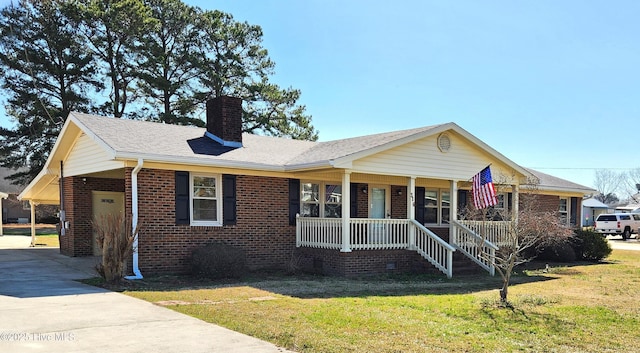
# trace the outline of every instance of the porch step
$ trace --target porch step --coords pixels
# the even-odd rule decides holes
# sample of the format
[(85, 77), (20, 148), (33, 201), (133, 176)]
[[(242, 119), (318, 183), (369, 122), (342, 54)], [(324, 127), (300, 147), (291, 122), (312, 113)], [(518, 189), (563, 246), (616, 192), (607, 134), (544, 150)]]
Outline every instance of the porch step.
[(453, 255), (453, 276), (460, 275), (483, 274), (489, 275), (488, 273), (474, 262), (463, 254), (456, 251)]

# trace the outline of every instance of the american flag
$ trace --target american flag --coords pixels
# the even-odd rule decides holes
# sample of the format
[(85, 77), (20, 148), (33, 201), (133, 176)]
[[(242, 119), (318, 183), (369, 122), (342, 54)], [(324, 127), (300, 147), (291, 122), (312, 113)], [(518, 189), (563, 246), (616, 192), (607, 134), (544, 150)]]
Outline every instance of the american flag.
[(497, 200), (495, 188), (492, 179), (490, 167), (488, 166), (473, 177), (473, 183), (472, 190), (474, 205), (476, 209), (483, 209), (497, 204)]

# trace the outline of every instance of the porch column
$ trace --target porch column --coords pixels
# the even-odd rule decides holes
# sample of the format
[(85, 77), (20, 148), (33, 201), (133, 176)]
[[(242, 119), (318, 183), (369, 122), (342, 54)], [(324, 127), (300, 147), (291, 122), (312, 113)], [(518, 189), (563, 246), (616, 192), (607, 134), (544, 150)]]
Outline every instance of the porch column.
[[(416, 178), (415, 176), (411, 176), (408, 181), (407, 190), (407, 217), (410, 221), (415, 219), (415, 184)], [(409, 237), (408, 242), (409, 250), (415, 250), (415, 228), (410, 225), (409, 228)]]
[(519, 207), (519, 186), (520, 185), (516, 184), (512, 186), (513, 203), (512, 208), (512, 219), (516, 222), (518, 221)]
[(350, 211), (351, 207), (350, 194), (350, 171), (345, 170), (343, 174), (342, 181), (342, 241), (341, 252), (351, 252), (350, 243)]
[(2, 207), (2, 200), (7, 198), (8, 196), (9, 195), (1, 192), (0, 193), (0, 236), (3, 236), (3, 227), (2, 218), (3, 214)]
[(457, 220), (458, 198), (458, 180), (451, 180), (450, 195), (450, 204), (449, 215), (450, 219), (449, 226), (449, 232), (450, 236), (449, 243), (452, 244), (456, 244), (455, 233), (455, 229), (452, 221)]
[(36, 211), (35, 213), (36, 204), (33, 200), (29, 200), (30, 207), (31, 225), (31, 242), (30, 247), (35, 247), (36, 240), (36, 236), (35, 217)]

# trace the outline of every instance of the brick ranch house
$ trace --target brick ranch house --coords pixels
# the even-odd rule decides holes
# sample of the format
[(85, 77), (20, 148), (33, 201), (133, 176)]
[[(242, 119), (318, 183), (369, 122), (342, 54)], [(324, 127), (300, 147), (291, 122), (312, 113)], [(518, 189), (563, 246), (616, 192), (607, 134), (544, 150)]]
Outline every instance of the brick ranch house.
[[(242, 100), (230, 97), (220, 97), (207, 102), (207, 128), (199, 128), (111, 118), (77, 113), (70, 114), (43, 170), (19, 196), (33, 204), (59, 204), (61, 209), (60, 252), (69, 256), (90, 256), (97, 252), (90, 220), (105, 213), (125, 213), (142, 226), (133, 260), (134, 275), (187, 272), (192, 249), (213, 242), (224, 242), (244, 249), (249, 269), (284, 269), (293, 261), (317, 272), (346, 276), (395, 271), (431, 271), (435, 268), (451, 277), (453, 273), (453, 253), (473, 256), (474, 250), (461, 246), (475, 235), (473, 226), (457, 220), (457, 211), (466, 205), (473, 175), (490, 164), (495, 179), (501, 176), (499, 207), (517, 211), (520, 190), (527, 180), (537, 179), (539, 192), (545, 208), (564, 213), (571, 224), (581, 219), (581, 196), (594, 190), (519, 166), (454, 123), (444, 124), (325, 142), (312, 142), (242, 133)], [(474, 258), (478, 265), (491, 272), (491, 265)]]

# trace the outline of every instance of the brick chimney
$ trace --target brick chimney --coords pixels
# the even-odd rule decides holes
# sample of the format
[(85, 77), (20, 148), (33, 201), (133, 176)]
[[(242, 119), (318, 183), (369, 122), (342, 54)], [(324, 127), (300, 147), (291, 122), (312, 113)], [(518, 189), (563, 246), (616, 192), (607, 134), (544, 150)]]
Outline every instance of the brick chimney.
[(242, 147), (242, 99), (240, 98), (225, 96), (220, 96), (207, 101), (206, 105), (207, 113), (207, 135), (211, 138), (225, 146), (236, 147)]

